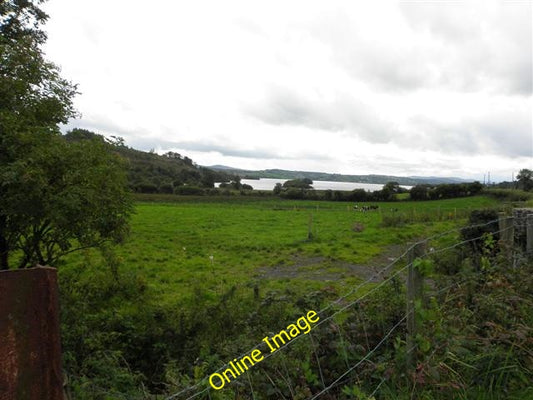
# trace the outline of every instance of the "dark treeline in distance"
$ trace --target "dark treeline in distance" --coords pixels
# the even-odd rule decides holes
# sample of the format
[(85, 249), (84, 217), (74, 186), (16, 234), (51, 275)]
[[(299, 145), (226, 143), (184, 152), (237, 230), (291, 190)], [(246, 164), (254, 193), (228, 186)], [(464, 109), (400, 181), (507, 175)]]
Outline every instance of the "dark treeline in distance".
[(128, 185), (133, 192), (140, 193), (158, 193), (192, 195), (199, 195), (204, 194), (204, 189), (214, 188), (215, 182), (226, 182), (236, 179), (233, 175), (220, 171), (215, 171), (198, 165), (191, 159), (178, 153), (170, 151), (162, 155), (158, 155), (154, 151), (146, 152), (134, 149), (126, 146), (123, 138), (113, 136), (109, 139), (88, 130), (75, 128), (65, 135), (67, 140), (72, 141), (90, 140), (96, 138), (107, 144), (109, 151), (116, 153), (128, 161), (127, 165)]
[[(409, 190), (399, 185), (405, 185), (402, 180), (387, 181), (382, 189), (370, 192), (364, 189), (355, 189), (351, 191), (331, 190), (313, 190), (313, 179), (306, 177), (290, 179), (283, 184), (279, 183), (274, 186), (272, 191), (261, 191), (253, 190), (253, 186), (241, 182), (242, 176), (239, 170), (217, 168), (213, 169), (197, 165), (190, 157), (171, 151), (159, 156), (154, 151), (146, 152), (126, 146), (123, 138), (112, 136), (108, 139), (89, 130), (76, 128), (66, 134), (65, 138), (72, 142), (96, 139), (105, 143), (109, 151), (119, 155), (127, 161), (128, 186), (134, 193), (209, 196), (227, 196), (240, 195), (277, 196), (287, 199), (302, 199), (331, 201), (364, 202), (408, 200), (436, 200), (472, 196), (490, 188), (489, 193), (502, 198), (502, 194), (496, 189), (520, 189), (527, 191), (533, 188), (533, 173), (525, 168), (518, 173), (516, 182), (505, 182), (498, 185), (484, 186), (480, 182), (444, 183), (418, 183)], [(218, 188), (214, 188), (216, 182), (221, 182)], [(503, 198), (510, 194), (505, 190)], [(243, 178), (251, 178), (245, 174)]]

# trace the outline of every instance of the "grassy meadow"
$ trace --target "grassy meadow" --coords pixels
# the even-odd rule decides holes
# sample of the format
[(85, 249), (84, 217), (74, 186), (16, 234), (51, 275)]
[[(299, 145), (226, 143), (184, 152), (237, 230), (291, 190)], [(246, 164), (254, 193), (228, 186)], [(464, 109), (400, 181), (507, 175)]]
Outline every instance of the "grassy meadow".
[(158, 202), (138, 201), (131, 223), (131, 233), (126, 242), (104, 257), (95, 249), (72, 255), (65, 261), (64, 269), (81, 269), (90, 276), (97, 270), (104, 274), (111, 267), (118, 268), (118, 274), (134, 270), (161, 302), (172, 304), (190, 296), (195, 285), (199, 285), (215, 294), (232, 285), (258, 285), (266, 290), (284, 288), (311, 290), (327, 284), (346, 286), (364, 278), (375, 268), (385, 264), (411, 242), (464, 223), (464, 217), (469, 210), (495, 206), (497, 202), (490, 198), (480, 197), (421, 202), (375, 203), (380, 209), (364, 212), (354, 210), (352, 203), (300, 201), (254, 198), (191, 198), (159, 195)]
[[(354, 288), (403, 253), (410, 243), (465, 225), (471, 210), (507, 208), (499, 199), (482, 196), (437, 201), (376, 203), (380, 209), (366, 212), (356, 211), (353, 203), (293, 200), (257, 196), (199, 197), (164, 195), (138, 196), (130, 234), (122, 245), (70, 254), (59, 267), (64, 367), (69, 377), (69, 389), (75, 399), (158, 399), (192, 387), (209, 390), (206, 378), (230, 360), (261, 342), (261, 338), (279, 331), (308, 311), (333, 306), (330, 312), (368, 295), (361, 303), (337, 314), (331, 322), (313, 330), (313, 340), (303, 339), (260, 364), (248, 377), (248, 386), (240, 380), (219, 391), (205, 391), (197, 399), (306, 399), (332, 381), (382, 343), (384, 334), (405, 316), (405, 273), (381, 285), (379, 278), (353, 292)], [(527, 342), (531, 304), (526, 300), (523, 286), (532, 276), (526, 268), (509, 271), (497, 253), (490, 256), (490, 240), (481, 261), (484, 272), (480, 275), (476, 255), (468, 255), (468, 248), (458, 248), (433, 258), (434, 272), (428, 276), (436, 296), (418, 318), (423, 334), (417, 337), (423, 376), (405, 375), (406, 346), (404, 329), (399, 327), (372, 357), (373, 362), (361, 364), (354, 375), (330, 393), (338, 399), (374, 399), (371, 394), (379, 386), (379, 399), (411, 399), (414, 381), (420, 398), (498, 399), (505, 390), (512, 390), (514, 400), (533, 394), (527, 385), (533, 369), (528, 366)], [(481, 329), (488, 321), (514, 340), (508, 343), (496, 342)], [(458, 242), (459, 231), (430, 241), (435, 250)], [(515, 308), (516, 298), (524, 298), (523, 307)], [(331, 302), (346, 294), (341, 303), (332, 306)], [(491, 395), (481, 394), (487, 388)]]

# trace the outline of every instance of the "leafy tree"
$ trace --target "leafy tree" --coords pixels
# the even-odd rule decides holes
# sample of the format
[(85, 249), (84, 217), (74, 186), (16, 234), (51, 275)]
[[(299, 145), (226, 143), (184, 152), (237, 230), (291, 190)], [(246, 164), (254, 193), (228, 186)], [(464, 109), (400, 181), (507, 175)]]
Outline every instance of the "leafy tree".
[(302, 178), (304, 179), (297, 179), (287, 180), (283, 185), (284, 188), (295, 188), (307, 190), (308, 189), (313, 189), (312, 187), (313, 181), (307, 178)]
[(354, 190), (350, 192), (347, 198), (347, 200), (361, 202), (366, 201), (368, 198), (368, 193), (363, 189), (354, 189)]
[(522, 169), (517, 176), (517, 179), (519, 183), (521, 188), (526, 191), (529, 191), (533, 189), (533, 171), (529, 169)]
[(235, 175), (231, 183), (234, 189), (239, 190), (242, 188), (241, 179), (241, 177), (237, 175)]
[(380, 201), (391, 201), (395, 200), (395, 194), (399, 193), (399, 184), (396, 182), (388, 182), (383, 186), (382, 190), (378, 191), (374, 191), (372, 194), (373, 200)]
[(469, 195), (475, 195), (481, 192), (483, 188), (483, 185), (478, 181), (474, 181), (474, 182), (467, 184)]
[(291, 187), (283, 191), (280, 196), (284, 198), (291, 199), (304, 199), (306, 194), (304, 190), (296, 188)]
[(131, 202), (126, 187), (126, 176), (122, 161), (119, 157), (108, 152), (103, 143), (94, 140), (69, 143), (59, 136), (52, 136), (45, 146), (37, 146), (22, 159), (7, 166), (0, 176), (4, 186), (4, 195), (0, 203), (2, 212), (6, 218), (10, 241), (9, 251), (22, 251), (23, 256), (18, 262), (18, 267), (25, 267), (36, 263), (53, 265), (61, 256), (82, 248), (97, 246), (108, 240), (120, 241), (127, 231), (128, 219), (131, 210)]
[(276, 195), (279, 195), (281, 193), (282, 189), (282, 184), (278, 182), (279, 183), (276, 183), (273, 189), (273, 193)]
[(206, 187), (213, 188), (216, 180), (216, 173), (210, 169), (201, 167), (200, 170), (201, 175), (200, 182), (201, 186)]
[(23, 255), (17, 264), (22, 268), (34, 263), (53, 264), (61, 255), (82, 247), (94, 246), (108, 239), (119, 240), (125, 232), (131, 205), (124, 188), (125, 181), (120, 159), (104, 150), (104, 144), (94, 140), (75, 143), (67, 142), (60, 133), (57, 125), (76, 115), (72, 102), (77, 87), (60, 76), (58, 67), (45, 60), (41, 48), (47, 37), (40, 27), (49, 17), (39, 8), (42, 0), (27, 1), (5, 0), (0, 3), (0, 234), (0, 270), (9, 268), (10, 253), (18, 251)]
[(429, 189), (428, 185), (415, 185), (417, 186), (413, 186), (410, 190), (410, 196), (411, 200), (426, 200), (429, 198), (428, 189)]
[(382, 190), (392, 194), (395, 194), (400, 192), (400, 187), (398, 182), (392, 181), (391, 182), (387, 182), (384, 186)]

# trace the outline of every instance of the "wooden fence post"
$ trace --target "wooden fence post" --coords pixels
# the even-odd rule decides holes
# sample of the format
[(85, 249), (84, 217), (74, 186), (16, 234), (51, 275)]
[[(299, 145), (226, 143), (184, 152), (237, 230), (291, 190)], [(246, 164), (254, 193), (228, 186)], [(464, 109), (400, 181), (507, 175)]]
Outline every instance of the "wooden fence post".
[(506, 216), (504, 212), (500, 212), (499, 215), (500, 245), (501, 251), (510, 262), (512, 262), (513, 255), (514, 235), (514, 224), (513, 217)]
[(526, 228), (526, 251), (529, 257), (533, 258), (533, 214), (529, 214), (527, 215)]
[(499, 212), (499, 220), (500, 240), (503, 251), (505, 251), (510, 256), (512, 252), (512, 248), (514, 244), (514, 226), (513, 217), (506, 216), (504, 212)]
[(313, 238), (312, 227), (313, 223), (313, 219), (312, 214), (309, 215), (308, 230), (308, 240), (311, 240)]
[(416, 350), (415, 347), (416, 325), (415, 312), (415, 302), (422, 299), (423, 278), (418, 269), (414, 267), (413, 262), (425, 253), (426, 242), (418, 242), (409, 250), (408, 255), (407, 300), (406, 298), (407, 310), (406, 309), (407, 320), (407, 337), (406, 335), (407, 353), (406, 357), (407, 361), (407, 367), (410, 371), (414, 366), (415, 357), (413, 355)]

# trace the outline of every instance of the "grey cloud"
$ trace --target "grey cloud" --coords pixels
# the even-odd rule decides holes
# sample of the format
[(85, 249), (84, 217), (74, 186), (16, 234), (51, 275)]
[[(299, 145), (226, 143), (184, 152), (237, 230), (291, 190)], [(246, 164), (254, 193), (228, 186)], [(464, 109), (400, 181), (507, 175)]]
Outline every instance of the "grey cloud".
[(395, 26), (382, 27), (390, 37), (376, 38), (359, 28), (359, 20), (365, 18), (364, 14), (360, 15), (351, 15), (338, 10), (322, 16), (308, 27), (311, 34), (330, 49), (334, 60), (354, 79), (363, 81), (385, 91), (399, 92), (410, 91), (427, 86), (435, 80), (434, 68), (424, 60), (435, 51), (415, 43), (403, 43), (395, 38)]
[(429, 34), (436, 45), (442, 46), (441, 60), (433, 60), (425, 58), (424, 62), (437, 61), (438, 71), (437, 85), (450, 86), (455, 89), (469, 91), (487, 90), (499, 93), (503, 92), (512, 94), (529, 95), (533, 92), (533, 75), (532, 52), (533, 48), (531, 8), (530, 4), (491, 2), (475, 4), (465, 3), (458, 4), (433, 2), (423, 3), (405, 3), (399, 4), (402, 15), (415, 31)]
[(467, 155), (480, 154), (498, 155), (511, 158), (520, 157), (532, 157), (533, 144), (532, 121), (532, 116), (526, 112), (506, 112), (500, 111), (476, 117), (465, 117), (456, 122), (443, 123), (434, 121), (422, 116), (415, 117), (410, 120), (412, 128), (418, 132), (417, 140), (411, 142), (415, 148), (441, 151), (446, 153)]
[(319, 97), (309, 98), (290, 89), (276, 86), (271, 86), (264, 100), (257, 104), (243, 106), (244, 112), (265, 123), (273, 125), (283, 125), (300, 126), (334, 132), (342, 132), (350, 136), (357, 136), (373, 143), (387, 143), (394, 135), (393, 128), (374, 110), (354, 97), (344, 94), (337, 94), (334, 100), (325, 100)]
[(305, 153), (301, 152), (293, 153), (282, 153), (273, 150), (257, 149), (239, 149), (229, 145), (227, 146), (207, 142), (191, 141), (181, 141), (179, 142), (171, 142), (171, 146), (166, 146), (166, 148), (178, 148), (191, 151), (204, 152), (217, 152), (225, 156), (259, 159), (274, 159), (297, 160), (302, 159), (325, 160), (330, 160), (330, 157), (319, 153)]
[[(388, 37), (375, 37), (359, 28), (361, 19), (365, 18), (364, 11), (358, 15), (337, 10), (324, 15), (306, 27), (312, 36), (330, 49), (333, 59), (353, 78), (370, 84), (377, 89), (387, 92), (406, 92), (422, 89), (448, 89), (461, 92), (484, 91), (524, 95), (533, 93), (532, 36), (531, 6), (525, 3), (509, 5), (497, 3), (496, 12), (484, 4), (432, 2), (404, 2), (399, 5), (399, 18), (389, 26), (383, 26), (383, 31), (388, 33)], [(407, 32), (411, 29), (412, 40), (402, 41), (395, 37), (397, 31), (405, 33), (403, 21), (407, 23)]]
[(184, 141), (177, 142), (172, 142), (164, 147), (167, 148), (177, 148), (191, 151), (202, 152), (217, 152), (225, 156), (229, 156), (245, 158), (270, 159), (280, 158), (279, 154), (272, 151), (249, 149), (244, 149), (240, 150), (230, 146), (225, 146), (206, 142)]
[[(187, 151), (204, 152), (217, 152), (225, 156), (245, 158), (289, 160), (309, 159), (318, 160), (329, 160), (334, 159), (327, 155), (316, 152), (298, 152), (291, 149), (287, 152), (279, 152), (271, 149), (259, 148), (240, 148), (232, 144), (225, 145), (221, 145), (213, 141), (173, 141), (151, 136), (149, 131), (139, 128), (129, 130), (119, 127), (115, 122), (104, 116), (79, 120), (72, 120), (62, 129), (66, 131), (77, 127), (91, 130), (108, 137), (112, 135), (120, 136), (124, 138), (127, 146), (144, 151), (148, 151), (152, 149), (165, 150), (179, 149)], [(169, 128), (165, 128), (165, 134), (170, 135), (173, 134)]]

